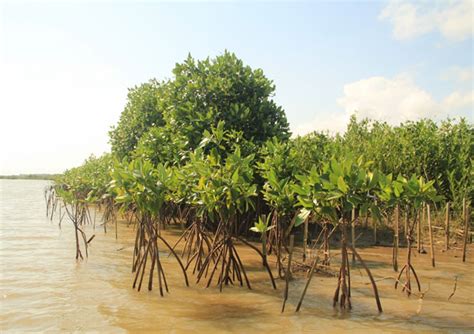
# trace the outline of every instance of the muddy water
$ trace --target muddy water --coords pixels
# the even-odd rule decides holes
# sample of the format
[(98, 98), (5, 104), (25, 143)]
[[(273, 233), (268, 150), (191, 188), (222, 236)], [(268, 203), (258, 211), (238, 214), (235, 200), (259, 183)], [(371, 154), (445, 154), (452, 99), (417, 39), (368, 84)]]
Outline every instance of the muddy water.
[[(353, 311), (340, 312), (332, 308), (331, 298), (337, 281), (331, 277), (315, 276), (299, 314), (293, 312), (304, 283), (301, 278), (292, 282), (286, 313), (280, 313), (283, 282), (278, 282), (279, 290), (274, 292), (252, 251), (242, 248), (241, 253), (252, 283), (252, 291), (238, 287), (230, 287), (220, 293), (214, 288), (207, 289), (193, 284), (188, 289), (184, 285), (182, 275), (173, 259), (164, 257), (163, 261), (171, 292), (162, 299), (157, 291), (136, 291), (131, 288), (132, 277), (130, 269), (134, 231), (122, 223), (119, 227), (117, 241), (112, 226), (106, 235), (100, 227), (87, 229), (87, 235), (97, 235), (91, 244), (89, 258), (85, 261), (76, 263), (73, 231), (69, 222), (63, 222), (62, 230), (44, 216), (43, 188), (48, 182), (40, 181), (0, 180), (1, 198), (0, 205), (0, 331), (5, 332), (66, 332), (79, 331), (109, 333), (142, 332), (207, 333), (259, 333), (342, 332), (346, 331), (371, 333), (383, 331), (396, 333), (415, 332), (474, 332), (474, 292), (472, 286), (474, 280), (473, 251), (469, 255), (469, 263), (462, 264), (457, 249), (438, 256), (436, 269), (431, 269), (428, 255), (416, 255), (414, 265), (422, 281), (422, 288), (426, 293), (422, 301), (417, 297), (408, 298), (393, 289), (393, 272), (389, 266), (390, 250), (382, 248), (365, 249), (362, 254), (370, 265), (378, 282), (384, 313), (379, 315), (365, 274), (356, 267), (353, 271)], [(453, 290), (454, 276), (458, 276), (457, 290), (451, 300), (446, 301)], [(170, 240), (176, 238), (178, 231), (165, 233)], [(406, 254), (402, 248), (400, 262)]]

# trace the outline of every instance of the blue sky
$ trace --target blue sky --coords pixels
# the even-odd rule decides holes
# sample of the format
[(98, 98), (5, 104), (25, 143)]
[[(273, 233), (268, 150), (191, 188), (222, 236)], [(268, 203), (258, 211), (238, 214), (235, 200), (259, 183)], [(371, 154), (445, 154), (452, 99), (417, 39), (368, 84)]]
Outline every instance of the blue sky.
[(276, 86), (275, 100), (285, 109), (293, 133), (303, 134), (313, 130), (343, 131), (350, 114), (357, 110), (360, 117), (370, 117), (396, 124), (401, 121), (423, 117), (438, 119), (461, 116), (473, 121), (473, 3), (467, 0), (448, 2), (320, 2), (184, 2), (176, 3), (154, 2), (88, 2), (7, 1), (0, 4), (0, 108), (4, 121), (1, 130), (2, 156), (0, 174), (39, 172), (60, 172), (69, 167), (79, 164), (91, 153), (100, 154), (108, 149), (107, 131), (118, 119), (125, 103), (127, 88), (151, 78), (164, 79), (170, 77), (172, 68), (190, 53), (196, 58), (214, 57), (226, 49), (236, 53), (246, 64), (263, 70)]

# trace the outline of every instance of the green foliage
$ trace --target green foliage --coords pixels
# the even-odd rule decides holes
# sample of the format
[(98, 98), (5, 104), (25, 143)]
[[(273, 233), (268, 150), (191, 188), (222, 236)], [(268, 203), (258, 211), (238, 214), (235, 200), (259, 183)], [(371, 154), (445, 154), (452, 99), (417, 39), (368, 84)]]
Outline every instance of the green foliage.
[(324, 164), (320, 172), (314, 166), (309, 173), (297, 176), (299, 183), (295, 184), (294, 189), (297, 194), (298, 201), (297, 206), (301, 207), (314, 213), (323, 219), (327, 219), (336, 222), (343, 218), (347, 218), (350, 214), (353, 208), (360, 208), (362, 212), (370, 211), (375, 217), (379, 217), (379, 211), (375, 199), (375, 192), (377, 185), (377, 173), (370, 172), (368, 168), (371, 163), (363, 163), (361, 158), (355, 162), (351, 157), (347, 157), (342, 161), (332, 158), (329, 162)]
[(411, 205), (414, 209), (419, 209), (423, 203), (430, 202), (437, 202), (443, 199), (443, 197), (439, 195), (434, 187), (434, 180), (426, 182), (423, 176), (417, 177), (414, 173), (409, 180), (402, 177), (396, 180), (403, 186), (403, 198), (407, 204)]
[(164, 125), (162, 111), (158, 108), (157, 97), (159, 93), (163, 88), (163, 84), (158, 83), (155, 79), (134, 87), (128, 90), (127, 103), (118, 123), (116, 127), (113, 127), (109, 133), (112, 150), (115, 156), (121, 159), (129, 156), (131, 152), (135, 149), (142, 135), (147, 132), (150, 127), (160, 126)]
[(251, 231), (262, 234), (269, 231), (270, 230), (276, 226), (274, 225), (269, 226), (270, 224), (271, 217), (269, 214), (269, 216), (263, 219), (260, 217), (258, 218), (258, 222), (255, 222), (253, 227), (250, 228)]
[(82, 166), (70, 169), (56, 180), (58, 191), (66, 200), (97, 202), (108, 196), (115, 196), (123, 205), (136, 207), (148, 214), (157, 215), (165, 203), (196, 208), (199, 214), (213, 220), (234, 218), (239, 214), (254, 213), (254, 201), (258, 200), (259, 208), (277, 213), (279, 224), (284, 224), (299, 209), (294, 225), (301, 224), (308, 216), (334, 221), (347, 218), (354, 207), (362, 214), (369, 212), (376, 218), (399, 205), (410, 205), (416, 208), (422, 202), (437, 202), (443, 198), (459, 211), (463, 198), (474, 198), (474, 127), (465, 120), (455, 121), (449, 119), (438, 124), (430, 120), (411, 121), (394, 126), (381, 122), (352, 118), (344, 134), (334, 136), (316, 132), (290, 140), (288, 125), (284, 112), (272, 99), (275, 87), (260, 69), (252, 69), (230, 52), (225, 53), (213, 59), (195, 60), (190, 56), (183, 62), (176, 65), (171, 79), (163, 82), (152, 80), (129, 90), (127, 104), (116, 127), (109, 131), (113, 157), (122, 162), (113, 164), (111, 155), (88, 159)]
[(224, 54), (215, 58), (196, 61), (190, 56), (182, 63), (177, 64), (173, 71), (174, 77), (167, 81), (160, 83), (154, 80), (131, 89), (128, 95), (128, 102), (117, 126), (109, 132), (113, 153), (119, 158), (142, 157), (157, 163), (181, 164), (187, 153), (197, 148), (209, 133), (210, 128), (222, 125), (222, 129), (238, 139), (243, 153), (255, 153), (257, 147), (273, 136), (286, 140), (289, 138), (289, 128), (283, 109), (275, 104), (271, 98), (275, 89), (273, 83), (265, 77), (261, 69), (253, 70), (234, 55), (226, 51)]
[(328, 161), (331, 157), (335, 155), (336, 144), (337, 142), (335, 138), (332, 138), (328, 135), (324, 133), (313, 132), (304, 136), (295, 137), (291, 142), (290, 154), (294, 162), (294, 170), (300, 172), (308, 171), (313, 167), (320, 169), (325, 161)]
[(245, 139), (242, 131), (230, 130), (225, 130), (225, 122), (221, 120), (218, 122), (217, 126), (211, 126), (211, 131), (204, 130), (202, 139), (198, 146), (206, 154), (215, 149), (219, 155), (221, 157), (225, 159), (229, 152), (235, 152), (238, 148), (243, 156), (247, 155), (254, 154), (257, 150), (257, 146), (251, 141)]
[(448, 119), (438, 124), (430, 120), (410, 121), (394, 127), (382, 122), (371, 122), (367, 120), (358, 121), (353, 117), (344, 136), (335, 138), (335, 151), (337, 156), (345, 156), (350, 153), (359, 156), (363, 156), (365, 161), (373, 161), (373, 167), (386, 174), (399, 175), (411, 175), (415, 174), (429, 180), (434, 180), (434, 185), (440, 194), (459, 208), (463, 197), (472, 198), (474, 194), (474, 186), (472, 182), (474, 172), (474, 128), (463, 119), (456, 123)]
[(258, 164), (259, 172), (264, 181), (262, 192), (263, 196), (267, 203), (281, 215), (289, 214), (294, 210), (294, 206), (296, 202), (296, 198), (293, 189), (296, 162), (294, 157), (291, 153), (291, 142), (283, 142), (275, 138), (265, 143), (261, 150), (262, 161)]
[(288, 124), (283, 109), (275, 104), (271, 97), (275, 89), (273, 83), (265, 77), (261, 69), (253, 70), (234, 55), (226, 51), (222, 55), (215, 58), (196, 61), (190, 56), (182, 63), (177, 65), (173, 71), (174, 79), (170, 81), (166, 95), (159, 99), (160, 107), (166, 111), (165, 118), (168, 124), (188, 138), (190, 147), (195, 148), (201, 142), (203, 132), (223, 119), (226, 130), (233, 130), (242, 131), (244, 139), (251, 141), (258, 145), (274, 136), (284, 139), (289, 137)]
[(459, 123), (455, 124), (449, 120), (442, 122), (439, 128), (439, 135), (438, 148), (439, 156), (442, 161), (441, 167), (436, 179), (436, 186), (444, 196), (452, 201), (457, 209), (461, 210), (462, 198), (474, 198), (474, 127), (463, 119)]
[(128, 163), (121, 163), (116, 161), (111, 171), (111, 175), (113, 179), (110, 183), (110, 188), (116, 196), (116, 202), (126, 206), (133, 205), (137, 207), (140, 213), (147, 214), (151, 217), (158, 217), (161, 209), (165, 201), (167, 192), (171, 177), (171, 173), (161, 164), (155, 167), (152, 163), (146, 160), (136, 159)]
[(309, 217), (311, 213), (311, 211), (307, 209), (303, 208), (299, 211), (299, 212), (296, 218), (294, 226), (297, 227), (305, 222)]
[(161, 127), (153, 126), (148, 129), (148, 131), (139, 139), (136, 150), (132, 154), (132, 158), (140, 158), (148, 160), (155, 164), (166, 164), (179, 166), (181, 164), (186, 160), (188, 151), (187, 150), (187, 143), (186, 138), (179, 134), (173, 133), (166, 127)]
[(198, 206), (200, 214), (206, 214), (213, 219), (217, 218), (224, 219), (229, 219), (239, 212), (245, 212), (254, 206), (252, 199), (256, 194), (256, 186), (253, 182), (253, 175), (252, 164), (254, 157), (253, 155), (242, 157), (238, 146), (235, 151), (227, 156), (227, 158), (224, 163), (214, 147), (208, 155), (204, 155), (200, 149), (194, 154), (193, 154), (189, 163), (195, 174), (194, 179), (198, 181), (192, 186), (192, 203)]
[(98, 158), (92, 155), (80, 166), (68, 170), (62, 175), (55, 179), (56, 189), (61, 197), (69, 203), (77, 201), (97, 202), (103, 197), (108, 195), (108, 184), (110, 181), (109, 171), (112, 161), (110, 154), (106, 154)]

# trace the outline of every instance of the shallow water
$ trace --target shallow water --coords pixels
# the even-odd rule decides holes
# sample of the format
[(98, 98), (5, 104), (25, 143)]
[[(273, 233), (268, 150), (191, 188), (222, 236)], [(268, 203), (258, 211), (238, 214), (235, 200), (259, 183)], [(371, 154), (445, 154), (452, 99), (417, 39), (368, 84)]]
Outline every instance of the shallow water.
[[(468, 254), (469, 261), (463, 264), (460, 259), (460, 250), (454, 250), (444, 254), (437, 250), (437, 269), (430, 268), (429, 255), (416, 255), (414, 265), (422, 282), (422, 290), (427, 291), (422, 301), (414, 296), (407, 298), (400, 292), (393, 289), (394, 273), (389, 263), (391, 252), (388, 248), (366, 248), (362, 253), (377, 280), (384, 313), (378, 315), (366, 274), (357, 268), (352, 271), (353, 285), (352, 301), (353, 311), (341, 312), (333, 309), (331, 300), (336, 284), (336, 278), (315, 275), (300, 313), (293, 312), (305, 281), (300, 277), (290, 284), (290, 297), (284, 314), (280, 314), (283, 282), (277, 282), (279, 289), (274, 291), (251, 250), (241, 248), (242, 257), (250, 277), (253, 290), (237, 287), (225, 288), (221, 294), (215, 287), (207, 288), (196, 286), (192, 277), (190, 288), (185, 287), (181, 272), (173, 258), (162, 257), (171, 292), (161, 299), (157, 290), (138, 292), (132, 289), (131, 264), (134, 230), (119, 222), (118, 241), (111, 225), (106, 235), (98, 225), (95, 231), (91, 227), (86, 232), (88, 236), (96, 235), (90, 246), (88, 260), (75, 262), (74, 234), (70, 222), (64, 221), (60, 230), (55, 219), (52, 223), (46, 218), (43, 191), (48, 181), (0, 180), (0, 298), (0, 331), (5, 332), (65, 332), (80, 331), (110, 333), (141, 332), (208, 333), (256, 333), (345, 332), (383, 332), (404, 333), (408, 331), (431, 333), (436, 332), (474, 332), (474, 291), (472, 285), (474, 281), (473, 251)], [(448, 301), (446, 300), (453, 291), (454, 276), (459, 276), (456, 294)], [(173, 241), (179, 232), (173, 231), (164, 234)], [(401, 249), (399, 262), (403, 263), (406, 249)]]

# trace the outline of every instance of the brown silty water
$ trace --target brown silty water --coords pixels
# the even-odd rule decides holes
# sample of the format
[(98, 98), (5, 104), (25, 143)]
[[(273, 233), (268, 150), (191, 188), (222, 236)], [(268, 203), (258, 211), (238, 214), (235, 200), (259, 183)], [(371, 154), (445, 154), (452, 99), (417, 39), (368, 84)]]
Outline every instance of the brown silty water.
[[(177, 263), (163, 248), (162, 259), (170, 290), (164, 298), (160, 297), (158, 290), (137, 292), (131, 288), (133, 277), (131, 269), (134, 229), (119, 221), (117, 241), (111, 225), (106, 235), (100, 227), (86, 229), (87, 236), (96, 235), (90, 245), (88, 260), (75, 262), (74, 234), (70, 222), (65, 220), (60, 231), (56, 222), (50, 222), (45, 216), (43, 189), (49, 183), (42, 181), (0, 180), (1, 189), (0, 268), (0, 328), (2, 332), (67, 332), (76, 331), (110, 333), (172, 332), (177, 333), (244, 333), (359, 332), (370, 333), (383, 332), (395, 333), (474, 332), (474, 274), (472, 252), (468, 253), (467, 263), (461, 263), (460, 250), (452, 250), (442, 254), (440, 244), (436, 249), (436, 268), (432, 268), (429, 255), (414, 254), (413, 263), (422, 283), (423, 299), (416, 296), (407, 297), (399, 290), (394, 290), (394, 279), (396, 275), (391, 266), (391, 249), (381, 247), (365, 248), (360, 253), (371, 269), (377, 282), (384, 312), (378, 314), (367, 276), (361, 267), (352, 268), (352, 310), (343, 312), (331, 306), (337, 278), (318, 274), (314, 277), (299, 314), (294, 311), (305, 283), (304, 277), (297, 275), (290, 285), (290, 291), (285, 313), (280, 314), (284, 284), (282, 280), (277, 280), (278, 290), (273, 290), (259, 259), (253, 251), (243, 245), (238, 248), (252, 284), (252, 290), (235, 286), (225, 287), (222, 293), (213, 285), (206, 289), (202, 284), (196, 285), (194, 276), (190, 276), (191, 287), (186, 287)], [(177, 239), (180, 230), (164, 232), (165, 237), (171, 242)], [(398, 262), (403, 265), (406, 249), (401, 248)], [(456, 275), (458, 279), (455, 295), (448, 301), (453, 290)], [(334, 271), (339, 267), (334, 260)]]

